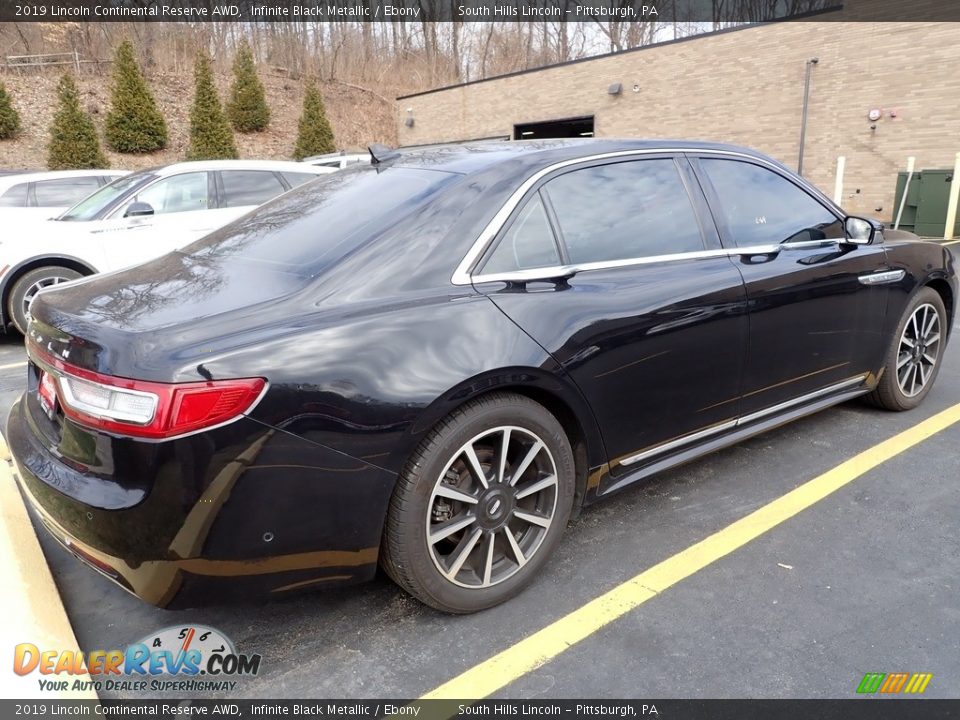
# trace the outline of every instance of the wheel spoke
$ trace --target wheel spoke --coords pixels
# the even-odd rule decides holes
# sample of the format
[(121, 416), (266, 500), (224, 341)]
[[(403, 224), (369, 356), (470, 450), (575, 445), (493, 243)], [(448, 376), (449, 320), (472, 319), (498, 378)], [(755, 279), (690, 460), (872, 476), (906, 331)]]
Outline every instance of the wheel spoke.
[(549, 527), (551, 523), (551, 519), (533, 513), (529, 513), (521, 510), (514, 510), (514, 517), (525, 522), (545, 528)]
[(912, 357), (911, 353), (901, 354), (899, 361), (898, 359), (897, 368), (898, 370), (906, 364), (911, 361)]
[(935, 333), (926, 339), (925, 344), (929, 347), (932, 345), (939, 343), (941, 337), (939, 333)]
[(479, 527), (474, 529), (470, 535), (463, 539), (455, 550), (451, 555), (452, 561), (447, 572), (447, 576), (451, 579), (455, 578), (461, 569), (482, 535), (482, 531)]
[(914, 313), (911, 317), (911, 325), (913, 329), (913, 338), (917, 340), (920, 336), (917, 323), (917, 313)]
[(437, 488), (435, 495), (469, 504), (475, 504), (478, 502), (477, 498), (453, 486), (444, 483), (440, 483)]
[(498, 473), (496, 478), (496, 482), (500, 483), (504, 482), (511, 432), (511, 428), (505, 428), (503, 432), (501, 445), (499, 453), (499, 458)]
[(921, 390), (925, 385), (927, 380), (927, 375), (925, 367), (921, 361), (917, 363), (918, 372), (920, 379), (920, 386)]
[(503, 531), (507, 539), (518, 566), (522, 567), (526, 564), (527, 560), (508, 526), (504, 527)]
[(557, 479), (556, 475), (550, 475), (538, 481), (519, 489), (515, 497), (518, 500), (557, 484)]
[(537, 440), (530, 449), (522, 461), (511, 474), (510, 483), (511, 486), (517, 482), (539, 453), (545, 447), (543, 441)]
[(933, 357), (927, 353), (923, 353), (922, 358), (928, 362), (931, 366), (935, 364), (936, 360), (935, 357)]
[(916, 388), (918, 369), (918, 365), (915, 363), (912, 367), (913, 370), (912, 377), (910, 394), (912, 395), (916, 393)]
[(431, 529), (430, 536), (430, 543), (435, 544), (475, 522), (475, 515), (466, 514), (452, 519), (441, 524)]
[(464, 453), (467, 457), (471, 473), (476, 481), (484, 488), (488, 488), (489, 484), (484, 470), (472, 444), (470, 444), (464, 449)]
[(911, 349), (915, 348), (915, 344), (913, 341), (906, 337), (906, 333), (902, 338), (901, 343)]
[(483, 586), (488, 586), (491, 584), (494, 552), (496, 542), (496, 535), (492, 533), (487, 536), (486, 549), (484, 554), (485, 558), (483, 577)]
[(924, 307), (925, 316), (924, 314), (922, 337), (926, 338), (927, 336), (933, 328), (935, 323), (938, 319), (937, 314), (931, 307)]

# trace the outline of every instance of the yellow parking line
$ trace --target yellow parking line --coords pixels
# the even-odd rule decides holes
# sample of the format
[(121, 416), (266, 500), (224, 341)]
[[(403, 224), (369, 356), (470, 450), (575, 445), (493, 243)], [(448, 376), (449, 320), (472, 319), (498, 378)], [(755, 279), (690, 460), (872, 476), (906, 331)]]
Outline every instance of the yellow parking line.
[(10, 369), (12, 368), (21, 367), (26, 365), (26, 361), (22, 361), (18, 362), (0, 365), (0, 370)]
[(877, 466), (960, 421), (959, 403), (870, 448), (771, 502), (714, 534), (643, 572), (503, 651), (427, 693), (422, 699), (462, 699), (486, 697), (551, 660), (572, 646), (674, 585), (741, 547), (838, 490)]

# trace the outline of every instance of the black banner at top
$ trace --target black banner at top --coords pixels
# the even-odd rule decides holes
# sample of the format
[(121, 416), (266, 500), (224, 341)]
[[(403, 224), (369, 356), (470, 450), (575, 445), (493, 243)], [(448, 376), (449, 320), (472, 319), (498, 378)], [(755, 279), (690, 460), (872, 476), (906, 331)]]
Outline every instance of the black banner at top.
[(399, 22), (494, 22), (510, 21), (593, 22), (597, 21), (660, 22), (757, 23), (791, 18), (821, 21), (868, 21), (895, 22), (960, 20), (960, 3), (956, 0), (905, 0), (899, 3), (888, 0), (3, 0), (0, 4), (0, 22), (225, 22)]

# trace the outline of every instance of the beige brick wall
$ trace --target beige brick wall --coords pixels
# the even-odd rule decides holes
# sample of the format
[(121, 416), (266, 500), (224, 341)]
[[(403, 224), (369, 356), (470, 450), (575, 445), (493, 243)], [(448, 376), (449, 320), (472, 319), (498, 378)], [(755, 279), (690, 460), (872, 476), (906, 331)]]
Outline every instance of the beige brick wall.
[[(850, 212), (892, 218), (896, 171), (905, 167), (907, 155), (915, 155), (918, 168), (952, 168), (960, 141), (960, 23), (792, 22), (761, 26), (706, 37), (401, 99), (398, 103), (398, 138), (405, 145), (512, 135), (513, 124), (594, 114), (596, 137), (634, 137), (700, 139), (735, 143), (760, 149), (795, 169), (798, 156), (805, 64), (812, 57), (820, 58), (812, 73), (804, 174), (832, 196), (837, 155), (847, 156), (843, 204)], [(885, 114), (872, 131), (867, 115), (871, 108), (881, 108)], [(607, 87), (616, 81), (624, 84), (621, 96), (608, 96)], [(408, 116), (415, 119), (412, 129), (403, 124)]]

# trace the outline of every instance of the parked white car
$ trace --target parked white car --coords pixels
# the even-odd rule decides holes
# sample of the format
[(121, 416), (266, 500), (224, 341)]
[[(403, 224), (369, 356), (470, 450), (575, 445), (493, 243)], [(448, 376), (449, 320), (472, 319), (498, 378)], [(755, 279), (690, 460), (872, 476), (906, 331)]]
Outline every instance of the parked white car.
[(0, 175), (0, 227), (4, 227), (7, 221), (19, 222), (25, 219), (45, 219), (57, 216), (87, 196), (120, 177), (127, 175), (129, 171), (121, 170), (98, 169), (42, 172), (17, 172)]
[(371, 157), (369, 153), (355, 153), (337, 152), (308, 157), (302, 160), (301, 162), (321, 167), (329, 167), (335, 169), (343, 169), (351, 166), (371, 163)]
[(84, 276), (139, 264), (190, 243), (237, 218), (269, 200), (322, 174), (335, 173), (335, 169), (281, 161), (226, 160), (180, 163), (127, 175), (94, 192), (56, 218), (7, 224), (0, 235), (0, 317), (4, 329), (11, 323), (23, 333), (29, 319), (29, 307), (37, 293), (46, 288)]

